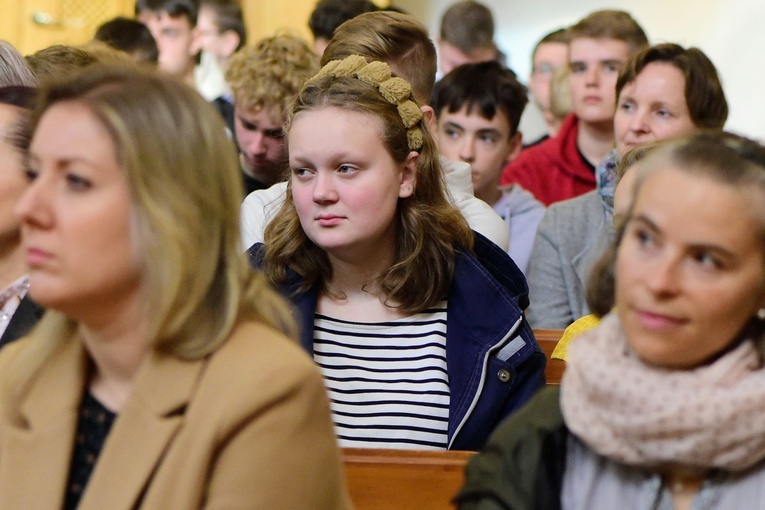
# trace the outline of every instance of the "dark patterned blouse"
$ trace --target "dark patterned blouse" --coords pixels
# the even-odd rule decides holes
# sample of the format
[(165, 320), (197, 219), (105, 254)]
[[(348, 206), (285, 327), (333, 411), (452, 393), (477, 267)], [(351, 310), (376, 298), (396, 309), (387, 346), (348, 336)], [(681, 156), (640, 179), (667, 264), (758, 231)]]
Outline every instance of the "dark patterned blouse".
[(80, 412), (73, 451), (65, 502), (64, 510), (75, 510), (83, 494), (107, 436), (116, 417), (116, 414), (108, 410), (87, 391), (80, 406)]

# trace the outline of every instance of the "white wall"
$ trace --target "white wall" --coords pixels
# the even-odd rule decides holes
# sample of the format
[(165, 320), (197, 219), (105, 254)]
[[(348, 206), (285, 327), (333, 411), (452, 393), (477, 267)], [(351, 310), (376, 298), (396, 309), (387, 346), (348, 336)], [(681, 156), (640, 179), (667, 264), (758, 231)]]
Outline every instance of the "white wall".
[[(765, 48), (765, 3), (761, 0), (654, 0), (612, 0), (608, 2), (600, 0), (479, 0), (495, 12), (496, 43), (508, 56), (509, 65), (524, 79), (530, 74), (530, 52), (539, 38), (554, 29), (572, 24), (591, 11), (607, 8), (627, 10), (642, 25), (652, 43), (676, 42), (685, 46), (698, 46), (709, 56), (718, 68), (730, 107), (727, 129), (765, 141), (765, 97), (760, 88), (765, 81), (765, 67), (761, 53)], [(408, 11), (426, 24), (433, 35), (437, 35), (441, 15), (455, 0), (393, 0), (393, 4)]]

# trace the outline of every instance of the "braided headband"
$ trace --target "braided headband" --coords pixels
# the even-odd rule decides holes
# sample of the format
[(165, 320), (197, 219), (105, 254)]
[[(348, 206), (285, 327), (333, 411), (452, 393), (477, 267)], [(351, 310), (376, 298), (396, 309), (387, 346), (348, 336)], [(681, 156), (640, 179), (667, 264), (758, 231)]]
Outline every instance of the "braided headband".
[(311, 80), (326, 76), (333, 77), (355, 77), (363, 82), (376, 87), (385, 100), (397, 106), (398, 112), (407, 131), (407, 142), (410, 150), (420, 150), (423, 145), (423, 132), (417, 125), (423, 116), (421, 111), (417, 104), (411, 99), (412, 91), (411, 85), (405, 80), (399, 77), (393, 77), (390, 68), (387, 63), (376, 61), (368, 63), (365, 58), (358, 55), (352, 55), (340, 60), (333, 60), (326, 64)]

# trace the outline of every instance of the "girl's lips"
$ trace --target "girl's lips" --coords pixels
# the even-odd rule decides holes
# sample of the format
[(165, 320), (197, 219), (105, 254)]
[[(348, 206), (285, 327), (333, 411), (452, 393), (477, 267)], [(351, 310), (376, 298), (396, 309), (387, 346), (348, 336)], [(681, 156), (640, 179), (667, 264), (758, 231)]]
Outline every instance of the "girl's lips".
[(320, 226), (327, 227), (334, 226), (340, 223), (344, 218), (340, 216), (332, 215), (320, 215), (316, 217), (316, 219)]

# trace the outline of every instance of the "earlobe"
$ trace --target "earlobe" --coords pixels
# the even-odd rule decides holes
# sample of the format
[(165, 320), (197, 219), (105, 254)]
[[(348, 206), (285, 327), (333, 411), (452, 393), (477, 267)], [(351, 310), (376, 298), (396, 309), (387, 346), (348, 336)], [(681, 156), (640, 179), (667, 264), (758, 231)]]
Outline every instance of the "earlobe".
[(413, 194), (416, 184), (416, 178), (418, 165), (420, 154), (415, 151), (411, 151), (407, 157), (402, 169), (399, 188), (399, 198), (407, 198)]

